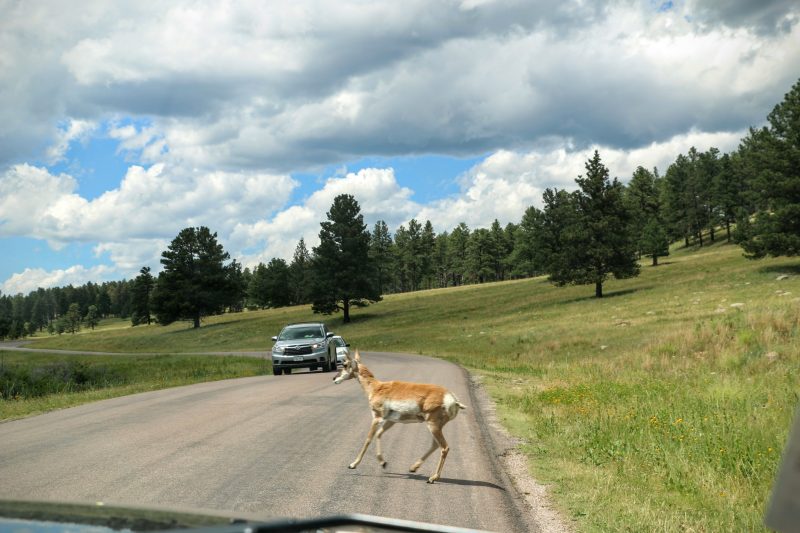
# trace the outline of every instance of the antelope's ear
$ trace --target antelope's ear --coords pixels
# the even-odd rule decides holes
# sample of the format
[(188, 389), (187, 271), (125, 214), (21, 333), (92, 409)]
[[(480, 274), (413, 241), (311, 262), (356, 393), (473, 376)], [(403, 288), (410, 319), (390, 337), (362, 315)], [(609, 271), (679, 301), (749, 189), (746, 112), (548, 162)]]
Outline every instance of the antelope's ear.
[(360, 362), (361, 361), (359, 352), (357, 349), (355, 352), (355, 360), (356, 362)]

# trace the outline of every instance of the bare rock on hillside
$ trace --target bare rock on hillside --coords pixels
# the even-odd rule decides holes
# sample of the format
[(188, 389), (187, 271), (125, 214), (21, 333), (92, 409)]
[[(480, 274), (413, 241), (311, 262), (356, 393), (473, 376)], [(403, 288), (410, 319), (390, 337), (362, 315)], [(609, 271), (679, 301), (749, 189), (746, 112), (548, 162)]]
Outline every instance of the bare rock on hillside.
[(778, 276), (777, 276), (776, 280), (779, 281), (787, 279), (790, 277), (788, 274), (782, 274)]

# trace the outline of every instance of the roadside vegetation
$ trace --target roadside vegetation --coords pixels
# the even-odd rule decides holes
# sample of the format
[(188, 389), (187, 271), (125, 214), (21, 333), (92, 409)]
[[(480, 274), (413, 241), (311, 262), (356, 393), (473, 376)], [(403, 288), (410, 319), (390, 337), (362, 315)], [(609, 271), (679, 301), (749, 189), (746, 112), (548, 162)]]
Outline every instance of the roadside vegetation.
[[(361, 351), (404, 351), (442, 357), (463, 365), (482, 379), (498, 405), (502, 421), (521, 441), (535, 477), (549, 485), (557, 503), (582, 531), (633, 530), (640, 531), (758, 531), (771, 486), (800, 392), (800, 263), (791, 257), (748, 261), (738, 246), (718, 244), (700, 249), (673, 247), (669, 260), (656, 267), (643, 266), (638, 278), (607, 281), (604, 298), (598, 300), (586, 286), (555, 287), (543, 277), (386, 296), (382, 304), (360, 311), (348, 325), (338, 315), (327, 324)], [(96, 331), (35, 340), (34, 347), (133, 352), (267, 351), (270, 339), (285, 323), (319, 319), (307, 306), (212, 316), (200, 330), (182, 322), (166, 327), (101, 323)], [(191, 356), (192, 365), (209, 360), (230, 363), (239, 358)]]
[(264, 360), (245, 357), (214, 357), (191, 355), (82, 355), (4, 351), (0, 350), (0, 421), (18, 418), (98, 400), (141, 392), (207, 381), (265, 374), (270, 368)]

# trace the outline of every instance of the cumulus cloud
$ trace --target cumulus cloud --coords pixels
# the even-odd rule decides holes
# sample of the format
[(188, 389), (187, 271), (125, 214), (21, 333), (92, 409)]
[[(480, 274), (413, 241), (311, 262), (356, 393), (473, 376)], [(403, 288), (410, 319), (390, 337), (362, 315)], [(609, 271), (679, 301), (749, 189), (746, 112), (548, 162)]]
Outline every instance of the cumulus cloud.
[[(265, 168), (282, 172), (374, 154), (444, 153), (461, 154), (511, 149), (558, 134), (582, 145), (598, 143), (625, 149), (659, 142), (692, 128), (702, 131), (738, 130), (759, 121), (795, 80), (800, 54), (797, 3), (784, 1), (728, 3), (704, 0), (682, 2), (661, 11), (651, 2), (588, 3), (579, 1), (513, 2), (415, 2), (260, 3), (176, 2), (172, 4), (84, 2), (80, 11), (54, 1), (31, 10), (24, 2), (7, 11), (0, 35), (0, 98), (14, 106), (3, 106), (0, 117), (7, 126), (0, 134), (0, 167), (34, 154), (44, 138), (57, 147), (64, 132), (51, 127), (66, 117), (89, 122), (120, 115), (150, 118), (151, 127), (122, 142), (149, 146), (144, 161), (152, 164), (164, 156), (171, 162), (216, 169)], [(782, 31), (760, 31), (773, 25)]]
[(90, 121), (70, 119), (62, 128), (59, 128), (56, 138), (55, 143), (46, 150), (46, 158), (49, 164), (53, 164), (62, 161), (71, 143), (76, 140), (86, 140), (91, 132), (96, 128), (96, 124)]
[(88, 268), (81, 265), (76, 265), (65, 269), (60, 269), (49, 271), (39, 268), (26, 268), (23, 272), (14, 274), (0, 286), (0, 291), (5, 294), (29, 293), (36, 290), (40, 287), (44, 288), (58, 286), (65, 286), (70, 284), (81, 285), (89, 281), (96, 282), (110, 280), (116, 275), (116, 270), (112, 267), (104, 265)]
[(257, 220), (275, 212), (285, 204), (297, 184), (290, 176), (252, 172), (193, 172), (159, 163), (146, 168), (139, 166), (131, 166), (119, 186), (90, 201), (77, 194), (75, 179), (65, 174), (54, 176), (45, 169), (25, 164), (15, 166), (0, 176), (0, 235), (23, 235), (47, 240), (54, 244), (75, 241), (115, 242), (121, 239), (161, 238), (175, 235), (182, 227), (204, 225), (225, 231), (242, 222)]
[(576, 189), (575, 177), (585, 173), (585, 164), (597, 149), (604, 164), (612, 175), (624, 183), (628, 181), (637, 167), (658, 168), (662, 175), (679, 154), (687, 152), (693, 146), (702, 152), (714, 147), (726, 152), (735, 149), (746, 131), (713, 133), (693, 132), (674, 136), (666, 141), (631, 150), (626, 150), (600, 145), (594, 145), (581, 149), (566, 141), (526, 151), (501, 150), (492, 154), (459, 177), (461, 189), (458, 194), (420, 207), (414, 216), (419, 220), (431, 220), (437, 232), (448, 231), (462, 221), (471, 227), (489, 227), (495, 218), (503, 224), (519, 222), (526, 209), (531, 206), (542, 207), (542, 193), (547, 188)]
[(230, 242), (239, 248), (256, 248), (258, 253), (242, 256), (243, 264), (251, 266), (259, 262), (267, 262), (273, 257), (291, 259), (298, 241), (303, 238), (309, 250), (319, 242), (320, 222), (327, 220), (327, 214), (335, 197), (341, 194), (350, 194), (358, 201), (368, 229), (378, 220), (384, 220), (391, 226), (398, 225), (418, 210), (419, 206), (410, 199), (413, 192), (409, 188), (400, 186), (392, 169), (365, 168), (357, 172), (328, 178), (322, 187), (307, 198), (299, 205), (290, 206), (270, 219), (261, 220), (253, 224), (238, 224), (231, 235)]

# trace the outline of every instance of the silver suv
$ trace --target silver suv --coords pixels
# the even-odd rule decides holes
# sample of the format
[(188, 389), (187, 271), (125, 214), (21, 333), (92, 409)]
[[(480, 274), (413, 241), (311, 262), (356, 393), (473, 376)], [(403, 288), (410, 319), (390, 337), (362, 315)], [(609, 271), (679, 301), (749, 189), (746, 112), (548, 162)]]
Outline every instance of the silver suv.
[(300, 323), (284, 326), (279, 335), (271, 337), (275, 343), (271, 350), (273, 370), (274, 375), (289, 374), (293, 368), (308, 368), (312, 371), (322, 367), (323, 372), (336, 371), (337, 363), (336, 344), (330, 339), (335, 335), (322, 323)]

